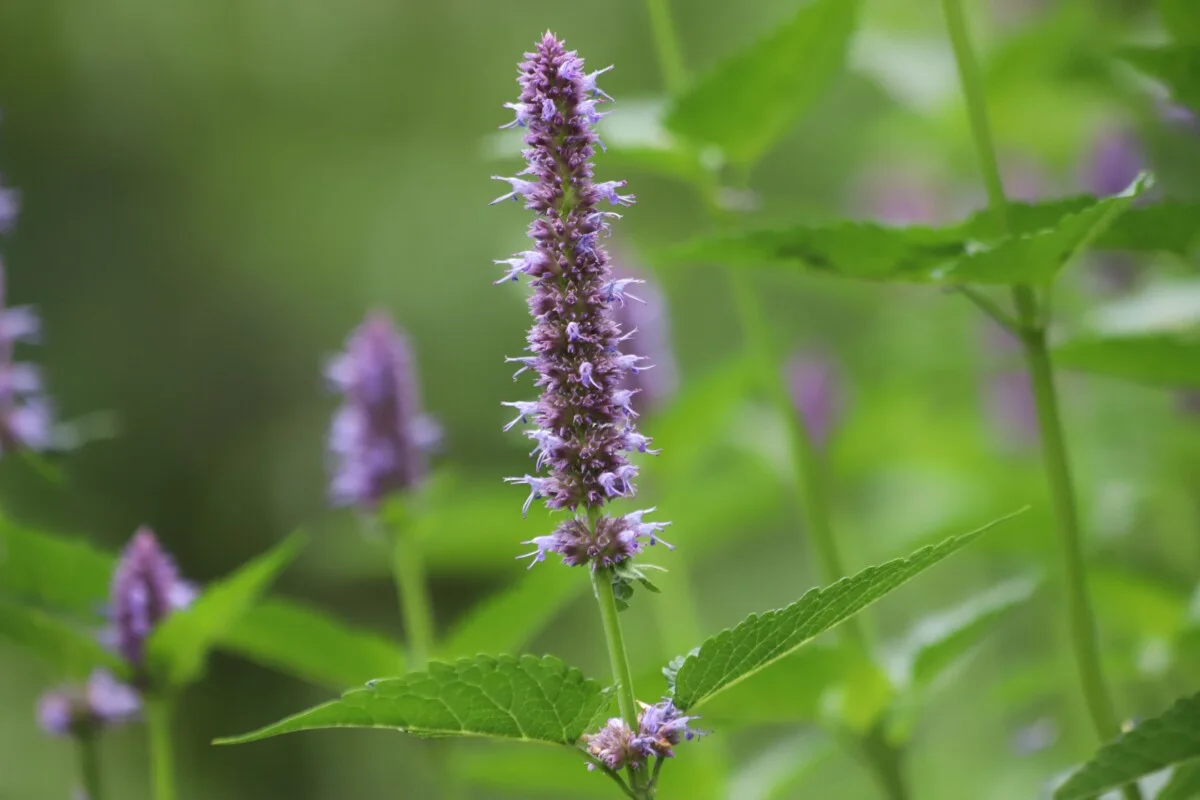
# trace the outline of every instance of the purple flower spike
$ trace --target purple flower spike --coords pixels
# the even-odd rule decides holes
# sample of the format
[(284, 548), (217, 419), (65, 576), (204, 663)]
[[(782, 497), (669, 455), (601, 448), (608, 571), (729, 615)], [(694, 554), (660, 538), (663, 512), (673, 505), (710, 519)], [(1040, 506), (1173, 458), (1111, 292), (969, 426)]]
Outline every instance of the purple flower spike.
[[(528, 303), (534, 320), (525, 354), (507, 359), (534, 373), (542, 395), (535, 401), (505, 403), (518, 412), (506, 429), (528, 421), (536, 427), (526, 435), (535, 441), (536, 468), (548, 474), (506, 479), (530, 487), (524, 510), (540, 497), (551, 510), (597, 510), (613, 498), (633, 496), (637, 468), (625, 458), (630, 451), (653, 453), (648, 438), (635, 432), (632, 399), (640, 390), (626, 386), (630, 375), (645, 376), (650, 365), (641, 356), (621, 353), (622, 330), (613, 312), (638, 298), (624, 290), (637, 279), (614, 279), (602, 242), (616, 213), (599, 210), (599, 204), (632, 205), (635, 197), (620, 193), (625, 181), (595, 182), (591, 162), (598, 140), (592, 126), (602, 115), (595, 107), (610, 99), (595, 83), (601, 72), (586, 73), (582, 60), (548, 32), (520, 68), (521, 97), (513, 107), (525, 132), (527, 168), (518, 177), (502, 178), (513, 190), (499, 199), (520, 199), (536, 216), (528, 231), (534, 248), (499, 262), (510, 267), (501, 282), (528, 274), (534, 291)], [(642, 522), (596, 514), (593, 522), (581, 514), (550, 534), (529, 541), (538, 549), (528, 554), (536, 564), (549, 552), (559, 553), (566, 564), (608, 568), (640, 552), (643, 539), (655, 540)]]
[(798, 414), (814, 445), (820, 449), (825, 447), (832, 433), (843, 405), (840, 383), (832, 362), (827, 359), (798, 353), (788, 365), (788, 382), (792, 399)]
[(125, 549), (115, 571), (111, 589), (111, 620), (116, 648), (132, 666), (141, 667), (143, 663), (145, 642), (151, 633), (164, 618), (174, 611), (187, 607), (195, 597), (195, 591), (180, 576), (173, 560), (162, 548), (154, 534), (149, 528), (144, 527), (139, 529)]
[(334, 504), (372, 510), (390, 493), (403, 491), (417, 486), (426, 476), (428, 453), (437, 441), (437, 429), (430, 419), (420, 414), (416, 374), (408, 342), (383, 312), (374, 312), (349, 337), (346, 352), (331, 362), (326, 371), (331, 384), (344, 395), (344, 403), (334, 416), (329, 441), (333, 464), (331, 495)]
[(678, 388), (678, 372), (669, 336), (666, 301), (656, 284), (644, 281), (638, 291), (644, 301), (619, 304), (613, 310), (614, 316), (624, 334), (622, 338), (627, 344), (626, 348), (642, 355), (655, 369), (648, 371), (643, 368), (628, 371), (620, 387), (633, 393), (633, 404), (639, 414), (660, 407), (671, 400)]
[(1116, 129), (1108, 131), (1097, 137), (1092, 150), (1084, 165), (1083, 181), (1088, 191), (1099, 196), (1115, 195), (1125, 190), (1136, 178), (1145, 165), (1145, 159), (1139, 143), (1130, 131)]
[[(25, 307), (5, 308), (4, 268), (0, 263), (0, 452), (24, 449), (38, 451), (48, 450), (52, 445), (54, 424), (51, 405), (44, 393), (39, 373), (31, 365), (14, 362), (14, 352), (16, 344), (36, 342), (40, 333), (40, 320), (33, 310)], [(0, 185), (0, 234), (9, 232), (15, 220), (18, 206), (16, 193)]]
[[(611, 718), (597, 733), (584, 735), (583, 740), (587, 747), (587, 752), (611, 770), (618, 771), (627, 766), (637, 769), (644, 765), (644, 753), (634, 746), (635, 735), (626, 722), (619, 718)], [(589, 770), (594, 769), (595, 764), (589, 764)]]
[(118, 681), (108, 672), (95, 669), (82, 690), (74, 688), (61, 688), (47, 692), (39, 699), (37, 713), (39, 724), (45, 732), (53, 736), (81, 735), (136, 720), (141, 713), (141, 698), (135, 689)]

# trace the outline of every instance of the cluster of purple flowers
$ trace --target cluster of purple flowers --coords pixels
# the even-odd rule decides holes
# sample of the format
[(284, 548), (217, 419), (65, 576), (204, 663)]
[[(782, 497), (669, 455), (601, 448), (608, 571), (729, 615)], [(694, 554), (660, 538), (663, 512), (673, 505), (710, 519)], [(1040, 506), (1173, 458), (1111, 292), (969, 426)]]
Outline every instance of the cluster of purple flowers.
[(588, 511), (588, 517), (567, 519), (553, 534), (528, 541), (537, 548), (529, 554), (535, 564), (552, 551), (564, 557), (564, 563), (602, 568), (618, 564), (641, 552), (644, 543), (654, 544), (666, 524), (642, 521), (649, 509), (615, 518), (598, 513), (611, 499), (632, 496), (638, 468), (627, 459), (630, 452), (652, 453), (648, 438), (636, 431), (635, 388), (623, 388), (627, 376), (650, 368), (640, 356), (620, 352), (625, 338), (613, 312), (641, 299), (627, 291), (639, 279), (614, 277), (600, 238), (609, 232), (608, 219), (620, 215), (598, 209), (601, 201), (620, 206), (632, 205), (634, 196), (620, 194), (624, 181), (595, 183), (591, 161), (598, 138), (592, 126), (603, 116), (596, 106), (609, 98), (595, 83), (603, 70), (587, 74), (583, 61), (548, 32), (520, 66), (521, 99), (509, 106), (516, 116), (506, 127), (524, 128), (526, 169), (505, 181), (512, 189), (494, 202), (518, 198), (536, 215), (528, 230), (534, 248), (500, 262), (509, 268), (503, 280), (528, 275), (534, 290), (528, 303), (535, 322), (528, 335), (527, 355), (509, 360), (534, 373), (542, 395), (535, 401), (506, 403), (518, 412), (508, 427), (531, 421), (535, 427), (526, 434), (535, 442), (536, 469), (547, 474), (508, 478), (509, 482), (530, 487), (525, 509), (538, 497), (552, 510)]
[(683, 741), (702, 736), (705, 732), (690, 727), (689, 723), (699, 717), (683, 715), (667, 697), (654, 705), (641, 704), (642, 708), (638, 718), (638, 729), (635, 733), (622, 718), (611, 718), (598, 732), (583, 737), (588, 753), (610, 770), (618, 770), (628, 766), (635, 769), (642, 768), (650, 757), (669, 758), (675, 755), (673, 747)]
[(136, 688), (122, 683), (104, 670), (94, 671), (84, 687), (63, 687), (45, 693), (39, 701), (38, 718), (43, 729), (54, 736), (82, 735), (137, 719), (141, 709), (139, 689), (144, 687), (148, 679), (145, 660), (145, 645), (151, 634), (168, 615), (190, 605), (196, 594), (195, 588), (181, 578), (173, 560), (162, 548), (152, 531), (143, 527), (137, 531), (123, 552), (114, 573), (110, 594), (110, 623), (102, 638), (129, 663), (134, 672)]
[[(53, 419), (51, 406), (44, 393), (41, 374), (33, 365), (14, 362), (14, 347), (19, 343), (36, 341), (40, 332), (40, 319), (29, 307), (6, 307), (4, 293), (5, 285), (4, 266), (0, 261), (0, 453), (22, 449), (39, 451), (48, 449), (52, 445)], [(19, 206), (16, 192), (0, 184), (0, 235), (9, 233), (14, 226)]]
[(418, 486), (427, 473), (427, 456), (440, 436), (434, 421), (420, 413), (416, 372), (409, 342), (384, 313), (375, 311), (349, 337), (345, 352), (330, 362), (325, 373), (332, 386), (344, 396), (344, 403), (334, 416), (328, 446), (333, 459), (331, 491), (333, 503), (372, 511), (390, 494)]

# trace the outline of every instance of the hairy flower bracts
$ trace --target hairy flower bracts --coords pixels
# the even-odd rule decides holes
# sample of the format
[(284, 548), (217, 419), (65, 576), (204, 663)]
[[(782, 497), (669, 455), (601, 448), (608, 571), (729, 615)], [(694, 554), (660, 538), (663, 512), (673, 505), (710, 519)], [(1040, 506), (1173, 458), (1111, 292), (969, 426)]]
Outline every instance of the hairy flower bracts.
[(334, 416), (328, 444), (334, 463), (330, 492), (336, 505), (353, 505), (370, 512), (389, 494), (413, 488), (423, 480), (427, 471), (427, 454), (438, 437), (435, 423), (420, 414), (415, 367), (408, 341), (384, 313), (372, 313), (349, 337), (345, 352), (329, 363), (326, 373), (330, 383), (344, 396), (344, 403)]
[(138, 671), (144, 667), (145, 645), (151, 633), (169, 614), (190, 605), (196, 593), (192, 585), (181, 579), (173, 559), (164, 551), (152, 531), (144, 527), (137, 531), (123, 552), (114, 574), (111, 591), (111, 616), (112, 635), (117, 651)]
[(509, 267), (504, 279), (529, 275), (533, 292), (528, 304), (535, 322), (528, 335), (527, 354), (510, 360), (521, 365), (516, 374), (532, 370), (542, 394), (536, 401), (507, 403), (519, 413), (507, 427), (529, 421), (538, 474), (506, 479), (530, 488), (524, 511), (538, 497), (551, 509), (576, 511), (581, 516), (564, 522), (553, 534), (529, 541), (538, 548), (528, 555), (537, 563), (549, 552), (559, 553), (569, 565), (614, 566), (638, 553), (644, 543), (654, 544), (665, 523), (643, 523), (641, 511), (615, 519), (601, 514), (600, 509), (613, 498), (633, 496), (638, 468), (627, 460), (628, 452), (649, 452), (649, 439), (635, 431), (634, 390), (621, 387), (627, 373), (648, 369), (642, 357), (620, 353), (622, 333), (612, 311), (638, 299), (625, 291), (636, 279), (614, 279), (601, 239), (615, 213), (598, 210), (601, 202), (630, 206), (635, 198), (617, 193), (625, 182), (595, 183), (591, 161), (598, 140), (592, 126), (602, 116), (595, 107), (609, 97), (595, 85), (600, 71), (586, 74), (582, 60), (548, 32), (520, 68), (521, 93), (511, 125), (525, 129), (527, 167), (518, 177), (502, 178), (512, 190), (496, 200), (519, 199), (536, 215), (529, 229), (534, 248), (501, 262)]
[(609, 769), (618, 770), (627, 766), (636, 769), (642, 768), (650, 757), (669, 758), (674, 757), (674, 746), (683, 741), (702, 736), (704, 732), (690, 727), (689, 723), (699, 717), (683, 715), (669, 699), (665, 698), (655, 705), (642, 704), (636, 733), (621, 718), (612, 718), (597, 733), (585, 735), (584, 740), (588, 753)]
[[(22, 449), (38, 451), (49, 449), (52, 443), (53, 421), (51, 406), (44, 394), (41, 374), (33, 365), (14, 362), (14, 347), (19, 343), (36, 341), (40, 332), (40, 320), (31, 308), (23, 307), (5, 307), (3, 263), (0, 263), (0, 453)], [(15, 192), (0, 185), (0, 234), (7, 234), (14, 225), (18, 209), (18, 200)]]

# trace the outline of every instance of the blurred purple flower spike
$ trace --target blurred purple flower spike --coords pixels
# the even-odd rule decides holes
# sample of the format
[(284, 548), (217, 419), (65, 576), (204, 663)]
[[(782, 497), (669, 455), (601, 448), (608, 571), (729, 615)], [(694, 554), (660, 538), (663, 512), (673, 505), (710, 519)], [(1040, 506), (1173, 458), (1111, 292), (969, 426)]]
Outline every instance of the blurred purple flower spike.
[(113, 638), (117, 651), (135, 668), (143, 667), (145, 642), (162, 620), (173, 612), (191, 605), (196, 593), (192, 585), (181, 579), (173, 559), (163, 550), (150, 528), (141, 527), (123, 551), (114, 574), (110, 597)]
[(1127, 129), (1112, 128), (1104, 131), (1094, 141), (1093, 146), (1084, 163), (1082, 180), (1086, 190), (1098, 196), (1108, 196), (1118, 194), (1130, 186), (1145, 167), (1146, 161), (1141, 145), (1135, 135)]
[[(985, 381), (985, 393), (987, 412), (993, 424), (997, 439), (1004, 449), (1022, 449), (1035, 445), (1039, 438), (1038, 419), (1031, 381), (1027, 371), (1019, 364), (997, 370), (991, 370)], [(985, 335), (985, 345), (992, 361), (1019, 357), (1019, 344), (1013, 335), (988, 319)]]
[(788, 386), (795, 409), (815, 447), (819, 449), (825, 448), (837, 423), (844, 406), (844, 400), (840, 378), (833, 363), (829, 358), (806, 353), (797, 353), (787, 364), (787, 376)]
[(42, 695), (38, 702), (37, 715), (40, 727), (48, 734), (61, 737), (84, 734), (136, 720), (141, 714), (141, 698), (135, 689), (118, 681), (109, 673), (103, 670), (94, 670), (82, 690), (67, 687), (51, 690)]
[(528, 541), (538, 549), (528, 554), (536, 564), (549, 552), (559, 553), (569, 566), (613, 567), (640, 551), (643, 537), (652, 545), (664, 523), (643, 523), (641, 512), (616, 519), (596, 512), (613, 498), (633, 496), (638, 468), (626, 458), (629, 452), (655, 453), (634, 425), (634, 399), (644, 388), (625, 384), (629, 376), (640, 378), (651, 366), (644, 356), (620, 352), (625, 337), (613, 315), (645, 300), (627, 289), (640, 280), (629, 278), (614, 279), (603, 241), (615, 212), (600, 210), (600, 203), (629, 207), (635, 197), (619, 193), (625, 181), (595, 182), (591, 160), (598, 142), (593, 126), (600, 116), (595, 106), (609, 98), (595, 83), (599, 72), (586, 73), (583, 60), (548, 32), (519, 67), (520, 101), (507, 106), (516, 112), (515, 125), (525, 130), (527, 168), (518, 177), (500, 178), (511, 190), (496, 200), (517, 199), (536, 215), (528, 231), (534, 247), (500, 263), (509, 267), (500, 282), (528, 275), (533, 291), (528, 303), (534, 323), (528, 334), (526, 352), (507, 360), (520, 365), (516, 373), (533, 372), (542, 395), (535, 401), (505, 402), (519, 413), (507, 427), (526, 421), (536, 426), (525, 433), (534, 441), (535, 472), (545, 471), (545, 476), (527, 475), (505, 479), (529, 488), (524, 511), (539, 497), (551, 510), (588, 510), (592, 514), (564, 522), (553, 534)]
[[(37, 451), (47, 450), (52, 446), (54, 422), (51, 404), (44, 393), (40, 371), (31, 365), (14, 361), (15, 345), (36, 342), (40, 334), (40, 319), (29, 307), (6, 307), (4, 267), (0, 261), (0, 453), (23, 449)], [(0, 185), (0, 234), (10, 231), (16, 219), (18, 204), (16, 193)]]
[(326, 373), (333, 387), (343, 395), (344, 402), (334, 416), (328, 444), (333, 462), (331, 496), (335, 505), (356, 506), (367, 511), (374, 510), (388, 494), (417, 487), (427, 475), (427, 456), (440, 439), (440, 430), (433, 420), (421, 414), (416, 372), (409, 342), (385, 313), (375, 311), (349, 337), (345, 352), (330, 363)]

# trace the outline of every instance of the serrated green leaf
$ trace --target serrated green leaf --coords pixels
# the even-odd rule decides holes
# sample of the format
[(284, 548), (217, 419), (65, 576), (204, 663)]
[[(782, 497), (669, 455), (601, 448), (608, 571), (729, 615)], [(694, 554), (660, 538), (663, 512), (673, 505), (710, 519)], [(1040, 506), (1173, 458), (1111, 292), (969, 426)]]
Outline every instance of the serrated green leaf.
[(56, 537), (49, 534), (24, 529), (8, 520), (0, 519), (0, 594), (22, 602), (76, 615), (84, 619), (99, 619), (102, 615), (104, 601), (115, 560), (111, 555), (97, 550), (82, 541)]
[(791, 19), (762, 40), (718, 65), (675, 99), (665, 119), (666, 126), (680, 136), (700, 144), (717, 146), (730, 161), (749, 166), (780, 138), (790, 124), (820, 96), (842, 68), (857, 15), (859, 0), (814, 0), (801, 7)]
[(673, 689), (675, 704), (683, 710), (690, 710), (790, 654), (815, 637), (857, 613), (920, 573), (972, 542), (985, 532), (1016, 514), (992, 522), (974, 531), (919, 550), (907, 557), (869, 568), (824, 588), (813, 589), (792, 605), (760, 615), (752, 615), (732, 629), (728, 629), (704, 642), (696, 653), (687, 657), (677, 672)]
[(98, 631), (85, 629), (42, 611), (0, 601), (0, 637), (7, 639), (37, 656), (67, 677), (81, 678), (97, 667), (104, 667), (121, 677), (128, 676), (129, 669), (123, 660), (103, 647), (97, 638)]
[(1099, 749), (1090, 761), (1073, 773), (1054, 793), (1055, 800), (1085, 800), (1133, 782), (1146, 775), (1171, 766), (1185, 763), (1200, 757), (1200, 694), (1177, 700), (1171, 708), (1159, 716), (1148, 719)]
[(203, 672), (209, 651), (228, 634), (302, 548), (303, 537), (295, 533), (269, 551), (244, 565), (228, 577), (207, 587), (189, 608), (171, 614), (153, 631), (147, 643), (147, 665), (160, 688), (185, 685), (199, 678)]
[[(1112, 225), (1152, 183), (1148, 176), (1142, 176), (1122, 194), (1081, 204), (1077, 198), (1036, 205), (1014, 206), (1016, 236), (996, 239), (995, 223), (978, 214), (958, 225), (943, 228), (915, 227), (897, 228), (866, 222), (841, 222), (825, 225), (725, 234), (700, 239), (665, 251), (667, 261), (707, 261), (725, 264), (754, 263), (797, 268), (863, 280), (953, 284), (972, 283), (984, 284), (1049, 283), (1074, 256), (1094, 242), (1129, 246), (1150, 244), (1148, 230), (1157, 218), (1141, 216), (1136, 226), (1105, 240)], [(1189, 215), (1182, 207), (1160, 213), (1161, 218), (1173, 213), (1172, 225), (1180, 225)], [(1178, 245), (1183, 234), (1174, 234), (1165, 244)]]
[(1169, 781), (1156, 795), (1156, 800), (1196, 800), (1200, 795), (1200, 761), (1191, 761), (1176, 767)]
[(1059, 367), (1139, 383), (1169, 387), (1200, 387), (1200, 334), (1159, 334), (1155, 335), (1101, 336), (1069, 339), (1054, 346), (1052, 353), (1055, 364)]
[(268, 599), (246, 611), (233, 627), (220, 637), (219, 648), (278, 671), (317, 684), (340, 690), (363, 684), (371, 679), (403, 672), (400, 644), (373, 632), (351, 628), (320, 611), (290, 602)]
[(1120, 52), (1121, 57), (1140, 71), (1157, 79), (1167, 86), (1173, 100), (1193, 109), (1200, 109), (1200, 43), (1180, 43), (1155, 47), (1137, 47), (1127, 48)]
[(957, 663), (975, 648), (992, 627), (1006, 612), (1028, 600), (1037, 586), (1037, 580), (1026, 577), (1011, 580), (973, 598), (944, 613), (930, 616), (921, 620), (910, 634), (905, 647), (906, 653), (908, 685), (922, 691), (933, 685)]
[(610, 699), (602, 686), (555, 657), (478, 656), (451, 664), (433, 662), (427, 671), (372, 682), (365, 688), (349, 691), (340, 698), (245, 735), (218, 740), (218, 744), (245, 743), (297, 731), (344, 727), (392, 729), (420, 736), (471, 736), (570, 745), (575, 743)]

